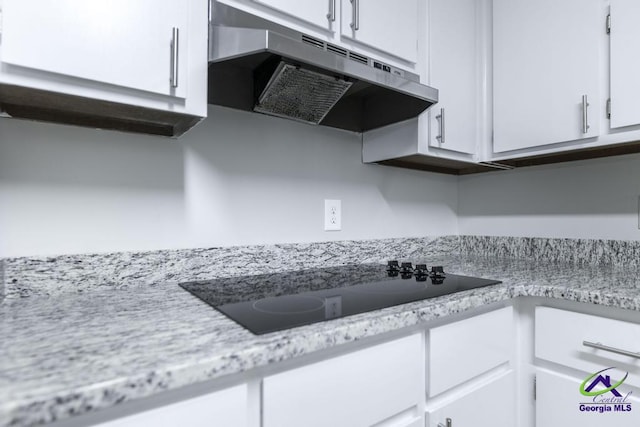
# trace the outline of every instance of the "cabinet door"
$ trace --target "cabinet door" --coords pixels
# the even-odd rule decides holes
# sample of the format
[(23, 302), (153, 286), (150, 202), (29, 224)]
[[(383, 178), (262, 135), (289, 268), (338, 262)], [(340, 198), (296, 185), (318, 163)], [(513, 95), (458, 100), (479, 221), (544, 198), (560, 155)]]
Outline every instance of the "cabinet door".
[(422, 418), (418, 411), (418, 404), (424, 397), (424, 361), (421, 334), (411, 336), (264, 378), (263, 385), (263, 427), (367, 427), (386, 421), (389, 426), (411, 426)]
[(184, 426), (195, 427), (223, 426), (236, 427), (248, 427), (248, 412), (247, 389), (246, 384), (207, 395), (191, 399), (144, 412), (121, 418), (108, 422), (95, 425), (95, 427), (136, 427), (143, 426), (166, 427)]
[(509, 373), (473, 391), (463, 395), (442, 407), (427, 411), (427, 427), (437, 427), (441, 424), (446, 426), (446, 419), (451, 418), (453, 427), (512, 427), (516, 426), (515, 409), (516, 404), (515, 397), (515, 390), (514, 373)]
[(433, 397), (455, 386), (470, 380), (494, 368), (511, 360), (513, 352), (513, 343), (515, 336), (514, 320), (512, 307), (506, 307), (501, 309), (456, 322), (433, 328), (429, 332), (429, 336), (427, 352), (430, 364), (427, 382), (429, 386), (428, 395)]
[[(599, 91), (599, 49), (601, 38), (606, 36), (603, 29), (601, 0), (493, 0), (494, 152), (501, 152), (599, 136), (599, 106), (602, 101)], [(588, 130), (584, 132), (582, 95), (588, 96), (587, 118)]]
[[(2, 62), (6, 64), (94, 81), (127, 88), (184, 98), (186, 94), (187, 58), (187, 26), (188, 0), (161, 1), (153, 0), (91, 0), (4, 0), (3, 9)], [(178, 29), (177, 58), (177, 88), (171, 86), (174, 28)]]
[[(585, 397), (580, 392), (580, 385), (585, 378), (575, 378), (545, 370), (538, 369), (536, 375), (536, 427), (565, 427), (569, 426), (592, 427), (612, 426), (621, 427), (636, 427), (638, 423), (638, 416), (637, 412), (640, 407), (640, 401), (632, 395), (628, 397), (626, 402), (620, 405), (594, 404), (593, 397)], [(598, 412), (599, 408), (611, 409), (608, 411)], [(631, 405), (631, 411), (628, 411), (627, 403)], [(590, 411), (586, 410), (587, 406), (594, 409)], [(624, 391), (624, 386), (620, 386), (620, 391)], [(606, 394), (613, 397), (611, 393)]]
[(640, 57), (637, 53), (640, 49), (640, 3), (636, 0), (611, 0), (610, 8), (612, 27), (610, 35), (610, 62), (611, 116), (610, 127), (615, 128), (640, 124), (640, 110), (639, 106), (640, 94)]
[(284, 13), (316, 26), (326, 29), (331, 27), (331, 22), (336, 19), (336, 0), (293, 1), (291, 0), (253, 0), (257, 3), (265, 5), (281, 13)]
[(478, 102), (480, 72), (477, 47), (478, 33), (476, 18), (477, 0), (431, 0), (429, 4), (429, 74), (430, 84), (439, 90), (439, 101), (430, 111), (430, 146), (471, 154), (475, 153), (479, 135)]
[(405, 0), (394, 2), (386, 0), (342, 0), (341, 21), (341, 35), (386, 53), (413, 63), (417, 62), (418, 23), (421, 22), (418, 13), (418, 0)]

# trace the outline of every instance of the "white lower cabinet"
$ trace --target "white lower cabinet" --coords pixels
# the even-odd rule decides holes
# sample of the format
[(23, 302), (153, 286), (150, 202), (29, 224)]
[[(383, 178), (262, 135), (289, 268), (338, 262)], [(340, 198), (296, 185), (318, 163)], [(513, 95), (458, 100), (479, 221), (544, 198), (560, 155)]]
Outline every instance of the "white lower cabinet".
[(375, 426), (380, 427), (412, 427), (425, 425), (421, 415), (426, 397), (427, 426), (445, 425), (446, 417), (454, 420), (453, 426), (488, 427), (513, 427), (515, 422), (515, 375), (512, 366), (515, 333), (513, 308), (509, 306), (454, 322), (435, 327), (427, 331), (428, 338), (423, 345), (422, 334), (417, 334), (267, 377), (263, 381), (263, 427), (322, 427), (326, 426), (339, 427)]
[[(575, 426), (586, 427), (614, 426), (619, 427), (638, 427), (640, 418), (640, 401), (637, 396), (631, 395), (627, 397), (624, 403), (610, 404), (594, 403), (594, 397), (584, 396), (580, 392), (580, 386), (586, 378), (578, 378), (538, 368), (536, 372), (537, 386), (536, 415), (536, 427), (571, 427)], [(609, 398), (613, 394), (607, 393), (597, 400)], [(620, 385), (619, 392), (625, 391), (625, 386)], [(621, 395), (626, 396), (625, 392)]]
[(572, 426), (591, 427), (602, 426), (637, 427), (640, 419), (640, 396), (636, 395), (640, 382), (640, 359), (637, 353), (640, 349), (640, 324), (550, 307), (535, 307), (535, 338), (536, 374), (536, 427), (559, 427)]
[(455, 386), (472, 379), (502, 364), (508, 363), (512, 359), (514, 345), (515, 331), (512, 307), (505, 307), (497, 310), (445, 325), (433, 328), (429, 332), (429, 343), (427, 353), (429, 357), (429, 368), (427, 381), (429, 396), (433, 397)]
[(513, 370), (515, 331), (513, 307), (509, 306), (462, 320), (433, 328), (428, 331), (428, 345), (427, 354), (428, 360), (426, 418), (426, 427), (447, 427), (447, 419), (451, 420), (451, 427), (515, 427), (515, 374)]
[(165, 427), (185, 426), (192, 427), (208, 427), (212, 426), (227, 427), (248, 427), (248, 421), (249, 417), (248, 392), (246, 384), (234, 387), (143, 412), (95, 425), (95, 427), (138, 427), (142, 426)]
[[(170, 426), (275, 427), (539, 427), (595, 426), (638, 427), (640, 420), (640, 360), (636, 354), (640, 349), (640, 314), (622, 310), (611, 314), (626, 321), (604, 317), (608, 312), (600, 307), (597, 315), (527, 303), (511, 305), (416, 331), (409, 335), (330, 357), (314, 356), (307, 364), (291, 369), (268, 367), (270, 373), (242, 374), (244, 384), (99, 424), (98, 427)], [(574, 310), (591, 311), (591, 305), (574, 305)]]
[(616, 367), (629, 373), (626, 383), (640, 388), (640, 359), (619, 353), (626, 351), (631, 353), (640, 352), (640, 328), (639, 324), (570, 311), (547, 307), (537, 307), (535, 314), (535, 357), (579, 370), (585, 373), (593, 373), (609, 367)]
[(515, 375), (512, 371), (486, 384), (447, 400), (437, 407), (427, 411), (426, 427), (447, 427), (447, 419), (451, 419), (451, 427), (515, 427), (515, 419), (516, 396), (514, 392), (515, 386)]
[(419, 404), (424, 398), (424, 361), (422, 334), (415, 334), (410, 336), (267, 377), (263, 381), (263, 427), (349, 427), (368, 426), (403, 427), (421, 425), (422, 421)]

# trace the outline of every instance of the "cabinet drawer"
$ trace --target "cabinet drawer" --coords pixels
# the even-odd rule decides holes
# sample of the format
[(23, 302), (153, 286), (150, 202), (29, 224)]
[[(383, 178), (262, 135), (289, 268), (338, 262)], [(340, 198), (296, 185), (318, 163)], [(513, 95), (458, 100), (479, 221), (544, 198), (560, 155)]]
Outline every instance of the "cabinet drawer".
[(371, 426), (390, 418), (406, 420), (398, 425), (408, 425), (420, 416), (417, 406), (423, 395), (423, 356), (421, 334), (416, 334), (408, 337), (267, 377), (263, 381), (263, 427), (327, 427), (344, 427)]
[(516, 396), (511, 391), (515, 389), (515, 372), (510, 372), (466, 394), (457, 396), (451, 401), (439, 407), (426, 411), (426, 427), (436, 427), (446, 424), (446, 418), (452, 418), (452, 426), (459, 427), (511, 427), (516, 426)]
[(640, 325), (633, 323), (545, 307), (537, 307), (535, 315), (535, 353), (536, 357), (584, 371), (586, 373), (593, 373), (609, 367), (615, 367), (630, 373), (625, 383), (631, 385), (640, 386), (640, 359), (590, 347), (583, 345), (584, 341), (592, 342), (619, 349), (635, 352), (640, 351)]
[(213, 393), (139, 413), (96, 425), (93, 427), (130, 427), (143, 426), (166, 427), (182, 426), (197, 427), (207, 427), (212, 425), (242, 427), (248, 426), (248, 390), (246, 385), (241, 385)]
[(429, 343), (427, 352), (429, 356), (429, 372), (428, 377), (429, 395), (433, 396), (485, 372), (503, 363), (510, 361), (515, 334), (514, 327), (513, 311), (512, 307), (506, 307), (495, 311), (431, 329), (429, 333)]

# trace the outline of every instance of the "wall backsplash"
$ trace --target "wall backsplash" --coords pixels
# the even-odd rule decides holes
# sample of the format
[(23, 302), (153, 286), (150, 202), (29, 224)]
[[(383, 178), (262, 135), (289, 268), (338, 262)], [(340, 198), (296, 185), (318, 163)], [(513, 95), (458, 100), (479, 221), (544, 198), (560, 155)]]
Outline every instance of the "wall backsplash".
[(580, 239), (536, 238), (493, 236), (460, 236), (460, 253), (469, 255), (496, 258), (508, 258), (534, 260), (543, 263), (556, 262), (583, 265), (610, 265), (628, 268), (640, 268), (640, 241), (627, 241)]
[[(640, 192), (640, 154), (456, 177), (361, 163), (361, 141), (356, 134), (211, 106), (208, 119), (178, 140), (0, 118), (0, 258), (7, 257), (146, 251), (214, 247), (452, 235), (501, 236), (639, 241), (638, 218), (638, 196)], [(323, 199), (342, 199), (343, 231), (323, 232)]]
[(540, 166), (461, 177), (459, 181), (459, 202), (458, 206), (459, 234), (468, 235), (620, 240), (640, 240), (640, 231), (638, 225), (638, 214), (640, 190), (640, 154), (629, 155), (551, 165)]
[[(134, 251), (264, 244), (373, 239), (457, 234), (457, 177), (372, 165), (362, 165), (360, 136), (353, 133), (212, 106), (207, 119), (178, 140), (0, 118), (0, 258), (5, 257)], [(343, 231), (326, 233), (323, 229), (324, 199), (342, 199)]]
[(5, 261), (2, 259), (0, 259), (0, 301), (3, 300), (6, 294), (5, 277), (4, 269), (4, 265)]

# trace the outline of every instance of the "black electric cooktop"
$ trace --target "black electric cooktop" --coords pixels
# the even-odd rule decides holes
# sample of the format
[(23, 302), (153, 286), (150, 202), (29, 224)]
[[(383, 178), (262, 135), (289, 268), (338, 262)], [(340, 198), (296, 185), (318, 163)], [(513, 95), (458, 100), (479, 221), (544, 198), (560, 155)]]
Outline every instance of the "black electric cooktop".
[(500, 283), (499, 281), (446, 273), (441, 265), (429, 268), (424, 264), (403, 263), (399, 265), (396, 261), (390, 261), (387, 266), (379, 264), (362, 264), (284, 272), (280, 273), (236, 277), (181, 283), (181, 287), (257, 335), (299, 326), (454, 293)]

